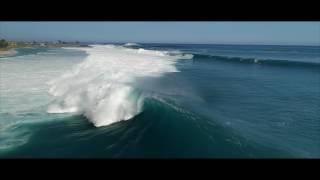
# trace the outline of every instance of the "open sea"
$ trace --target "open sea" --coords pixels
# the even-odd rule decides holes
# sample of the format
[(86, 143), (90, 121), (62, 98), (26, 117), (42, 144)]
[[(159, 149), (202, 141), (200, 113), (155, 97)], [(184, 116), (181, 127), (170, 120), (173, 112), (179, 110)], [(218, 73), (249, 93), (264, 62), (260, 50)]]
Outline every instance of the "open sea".
[(18, 49), (16, 56), (0, 58), (0, 158), (320, 158), (320, 46), (239, 45), (154, 44), (91, 44), (87, 47), (61, 48), (32, 48)]

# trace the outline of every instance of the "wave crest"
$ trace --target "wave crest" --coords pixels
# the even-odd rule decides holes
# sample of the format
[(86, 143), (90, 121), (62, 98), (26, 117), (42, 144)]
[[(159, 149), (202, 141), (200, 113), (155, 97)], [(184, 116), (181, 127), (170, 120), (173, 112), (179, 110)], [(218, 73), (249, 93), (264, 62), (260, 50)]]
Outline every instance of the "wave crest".
[(84, 115), (97, 127), (111, 124), (118, 121), (130, 119), (142, 111), (144, 95), (136, 91), (135, 83), (144, 78), (161, 76), (165, 73), (172, 72), (178, 72), (175, 66), (177, 60), (185, 57), (178, 55), (170, 55), (166, 52), (141, 49), (131, 49), (119, 46), (109, 45), (95, 45), (90, 48), (82, 48), (88, 55), (84, 61), (77, 65), (69, 72), (59, 77), (48, 82), (50, 88), (49, 93), (56, 97), (54, 102), (48, 107), (47, 113), (63, 113), (70, 112)]
[(123, 45), (126, 47), (134, 47), (141, 46), (139, 44), (135, 43), (127, 43)]

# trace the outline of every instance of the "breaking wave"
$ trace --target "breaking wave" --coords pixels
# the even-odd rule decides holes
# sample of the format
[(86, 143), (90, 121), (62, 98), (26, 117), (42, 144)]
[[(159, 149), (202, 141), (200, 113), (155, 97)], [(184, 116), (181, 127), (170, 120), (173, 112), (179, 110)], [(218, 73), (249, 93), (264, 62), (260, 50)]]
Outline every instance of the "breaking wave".
[(108, 125), (118, 121), (131, 119), (142, 111), (143, 102), (146, 95), (141, 88), (135, 86), (138, 81), (140, 85), (145, 78), (158, 77), (170, 72), (178, 72), (175, 65), (178, 59), (189, 59), (193, 57), (189, 55), (177, 54), (173, 55), (166, 51), (160, 51), (140, 49), (131, 49), (120, 46), (110, 45), (94, 45), (88, 48), (79, 48), (85, 51), (88, 55), (84, 61), (76, 65), (73, 69), (59, 77), (48, 82), (50, 87), (49, 92), (56, 99), (48, 106), (47, 113), (72, 113), (81, 114), (88, 118), (96, 127)]

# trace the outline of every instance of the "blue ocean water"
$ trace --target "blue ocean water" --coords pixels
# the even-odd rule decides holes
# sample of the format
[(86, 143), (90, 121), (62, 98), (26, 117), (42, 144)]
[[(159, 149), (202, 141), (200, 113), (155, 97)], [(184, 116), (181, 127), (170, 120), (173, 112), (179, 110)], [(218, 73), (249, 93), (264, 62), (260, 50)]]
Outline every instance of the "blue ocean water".
[(80, 48), (34, 49), (18, 49), (18, 53), (15, 57), (0, 58), (0, 99), (0, 158), (7, 158), (164, 158), (320, 158), (320, 46), (240, 45), (153, 44), (117, 44), (92, 46), (87, 49)]

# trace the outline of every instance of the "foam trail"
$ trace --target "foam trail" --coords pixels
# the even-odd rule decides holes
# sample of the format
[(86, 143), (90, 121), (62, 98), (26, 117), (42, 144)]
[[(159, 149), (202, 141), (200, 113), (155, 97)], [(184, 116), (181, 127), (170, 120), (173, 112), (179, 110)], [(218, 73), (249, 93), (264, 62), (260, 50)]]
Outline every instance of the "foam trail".
[(169, 53), (164, 51), (158, 51), (141, 49), (131, 49), (119, 46), (109, 45), (95, 45), (90, 48), (80, 48), (87, 52), (88, 56), (84, 61), (77, 65), (69, 72), (55, 79), (48, 82), (50, 86), (49, 93), (57, 98), (48, 108), (47, 113), (64, 113), (69, 112), (81, 114), (85, 116), (97, 127), (111, 124), (118, 121), (130, 119), (142, 111), (143, 95), (136, 93), (134, 85), (139, 79), (143, 78), (160, 76), (168, 72), (177, 72), (175, 64), (178, 59), (189, 58), (191, 56), (173, 55), (169, 55)]

